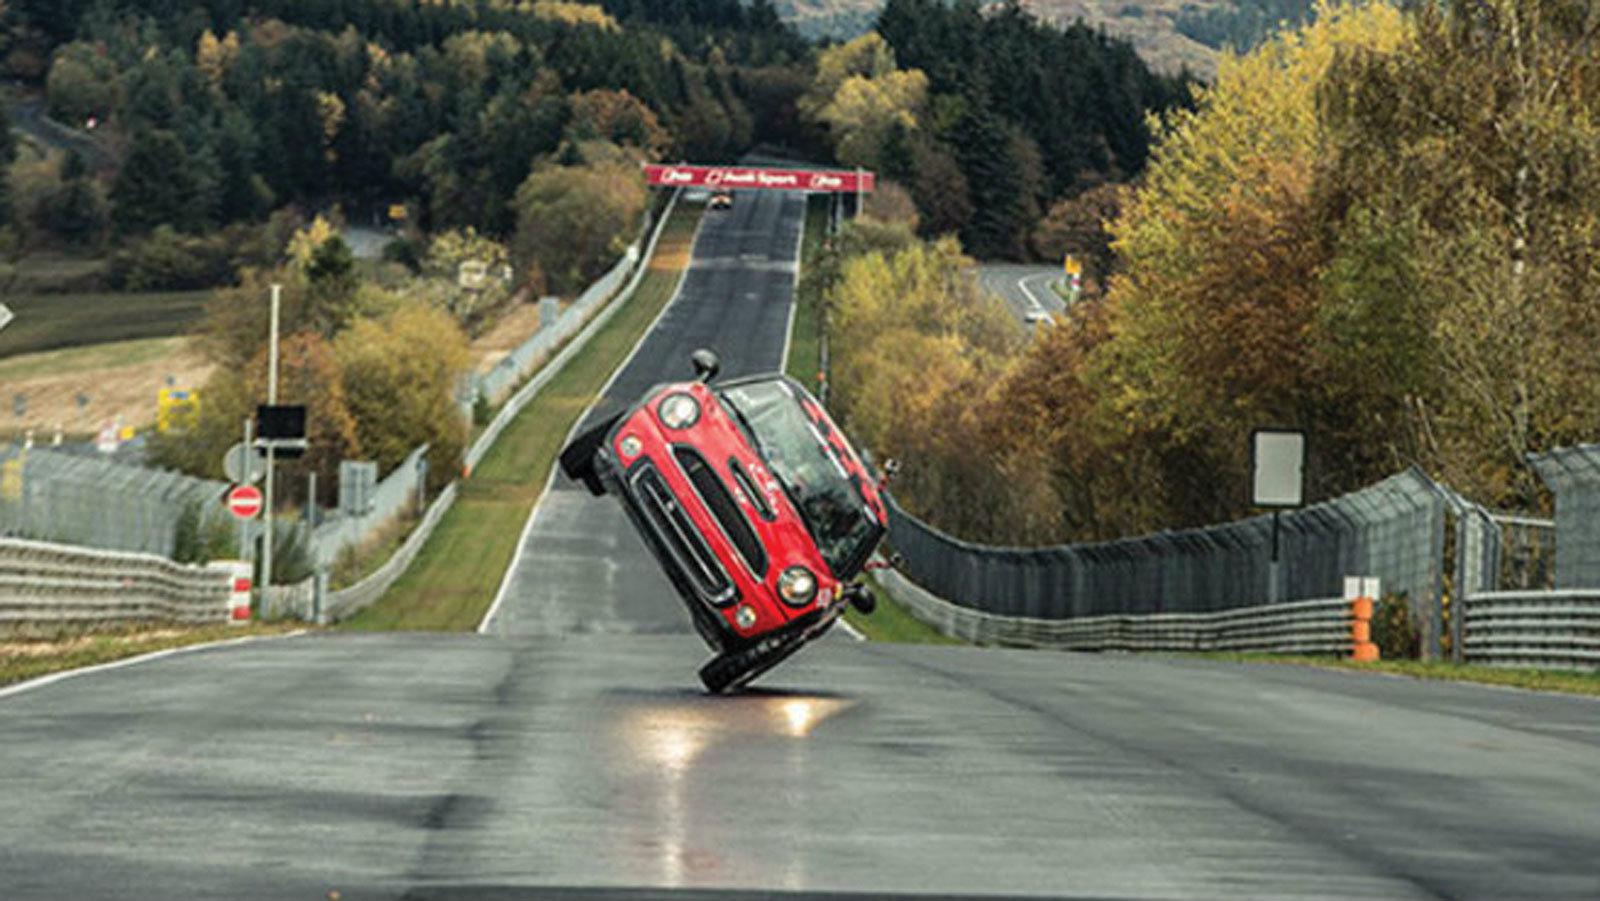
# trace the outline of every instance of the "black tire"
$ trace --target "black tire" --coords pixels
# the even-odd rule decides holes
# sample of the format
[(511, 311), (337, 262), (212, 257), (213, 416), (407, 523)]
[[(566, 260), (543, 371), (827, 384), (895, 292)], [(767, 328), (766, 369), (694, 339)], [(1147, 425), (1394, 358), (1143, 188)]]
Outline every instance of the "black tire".
[(559, 459), (561, 470), (571, 479), (582, 482), (592, 495), (599, 496), (606, 494), (605, 488), (595, 468), (595, 456), (603, 444), (607, 434), (624, 415), (620, 413), (583, 432), (562, 450)]
[(796, 651), (804, 641), (792, 637), (778, 640), (776, 644), (758, 644), (749, 648), (717, 655), (700, 668), (699, 677), (709, 692), (716, 694), (722, 694), (745, 686)]

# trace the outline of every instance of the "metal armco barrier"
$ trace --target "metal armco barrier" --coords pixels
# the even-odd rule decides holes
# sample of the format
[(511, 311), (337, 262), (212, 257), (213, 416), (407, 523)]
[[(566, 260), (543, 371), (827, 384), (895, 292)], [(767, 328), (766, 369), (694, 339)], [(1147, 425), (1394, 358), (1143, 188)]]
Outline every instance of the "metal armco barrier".
[[(321, 622), (338, 621), (353, 615), (376, 601), (405, 573), (457, 496), (459, 482), (453, 482), (433, 501), (421, 522), (416, 526), (398, 551), (376, 571), (356, 584), (327, 594), (324, 608), (317, 619)], [(312, 619), (308, 611), (303, 618)]]
[[(890, 543), (904, 560), (903, 572), (937, 596), (979, 612), (1022, 619), (1071, 620), (1108, 616), (1213, 612), (1278, 602), (1319, 599), (1338, 595), (1346, 574), (1362, 573), (1380, 577), (1388, 590), (1404, 596), (1418, 625), (1425, 657), (1437, 657), (1443, 644), (1443, 575), (1454, 569), (1455, 583), (1469, 593), (1495, 587), (1500, 547), (1500, 529), (1487, 512), (1413, 468), (1354, 493), (1282, 515), (1281, 594), (1274, 598), (1268, 584), (1272, 518), (1265, 516), (1210, 527), (1159, 533), (1114, 541), (1034, 548), (991, 547), (958, 540), (914, 518), (890, 498)], [(1453, 522), (1456, 533), (1456, 560), (1445, 560), (1446, 535)]]
[(1600, 670), (1600, 589), (1577, 589), (1573, 590), (1494, 592), (1471, 595), (1466, 599), (1463, 650), (1467, 663), (1514, 667)]
[(911, 610), (913, 615), (947, 635), (974, 643), (1084, 651), (1225, 651), (1345, 655), (1352, 650), (1352, 604), (1341, 597), (1247, 607), (1209, 613), (1126, 614), (1066, 619), (1045, 619), (992, 614), (953, 604), (929, 593), (892, 569), (879, 572), (878, 580), (891, 597)]
[(15, 539), (0, 539), (0, 634), (65, 626), (144, 622), (168, 622), (190, 624), (227, 622), (233, 575), (233, 563), (220, 563), (207, 567), (184, 566), (154, 555), (116, 552)]

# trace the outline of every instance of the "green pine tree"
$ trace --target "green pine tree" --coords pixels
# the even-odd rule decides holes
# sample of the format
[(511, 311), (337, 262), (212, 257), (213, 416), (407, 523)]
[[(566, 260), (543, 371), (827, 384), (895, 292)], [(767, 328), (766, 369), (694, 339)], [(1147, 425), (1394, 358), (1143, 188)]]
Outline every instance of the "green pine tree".
[(170, 224), (182, 230), (192, 231), (204, 224), (196, 213), (201, 191), (190, 165), (189, 156), (175, 134), (169, 131), (149, 130), (137, 134), (112, 189), (115, 222), (124, 233), (142, 234), (161, 224)]
[(16, 157), (15, 141), (10, 130), (10, 123), (3, 105), (0, 105), (0, 228), (10, 220), (10, 193), (8, 173), (9, 167)]

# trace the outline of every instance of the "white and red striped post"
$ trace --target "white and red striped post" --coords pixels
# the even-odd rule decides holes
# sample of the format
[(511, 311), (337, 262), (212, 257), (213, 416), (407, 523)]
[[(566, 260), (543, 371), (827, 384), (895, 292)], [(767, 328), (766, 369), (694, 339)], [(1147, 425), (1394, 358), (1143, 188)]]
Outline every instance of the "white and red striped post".
[(226, 574), (229, 588), (228, 603), (228, 622), (232, 625), (247, 625), (251, 619), (252, 565), (249, 561), (226, 560), (212, 562), (211, 567)]

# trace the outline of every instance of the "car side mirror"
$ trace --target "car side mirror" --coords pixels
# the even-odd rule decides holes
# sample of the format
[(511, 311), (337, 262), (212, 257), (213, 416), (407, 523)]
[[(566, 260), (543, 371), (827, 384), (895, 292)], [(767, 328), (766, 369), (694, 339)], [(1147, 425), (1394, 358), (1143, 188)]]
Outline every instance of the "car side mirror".
[(716, 354), (711, 350), (702, 348), (695, 351), (690, 358), (697, 380), (703, 383), (709, 383), (720, 372), (720, 362)]

